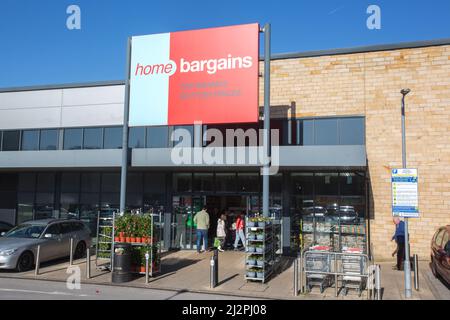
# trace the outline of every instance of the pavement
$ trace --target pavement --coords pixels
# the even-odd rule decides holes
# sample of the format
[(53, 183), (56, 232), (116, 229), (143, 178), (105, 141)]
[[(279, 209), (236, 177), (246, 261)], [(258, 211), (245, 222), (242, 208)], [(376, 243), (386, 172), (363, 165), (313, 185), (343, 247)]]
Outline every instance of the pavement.
[[(245, 281), (244, 276), (244, 263), (245, 256), (243, 252), (227, 251), (219, 254), (219, 283), (217, 287), (212, 289), (209, 286), (209, 276), (211, 252), (199, 254), (195, 251), (178, 251), (163, 254), (161, 272), (157, 274), (146, 284), (144, 276), (138, 277), (130, 282), (119, 284), (111, 284), (111, 272), (96, 269), (93, 257), (91, 267), (91, 279), (86, 279), (86, 265), (85, 260), (74, 261), (74, 266), (79, 268), (82, 286), (88, 288), (92, 285), (111, 288), (118, 291), (119, 296), (123, 290), (154, 290), (158, 290), (172, 293), (182, 293), (179, 297), (187, 297), (187, 293), (199, 298), (202, 294), (214, 297), (224, 295), (230, 297), (258, 299), (321, 300), (359, 300), (368, 298), (366, 293), (359, 297), (355, 291), (350, 290), (347, 297), (340, 293), (338, 297), (335, 297), (335, 287), (328, 288), (321, 294), (317, 288), (313, 288), (312, 293), (293, 296), (293, 258), (284, 258), (279, 269), (266, 283)], [(0, 271), (0, 289), (5, 288), (5, 282), (9, 279), (23, 279), (41, 281), (53, 281), (65, 283), (71, 274), (67, 273), (69, 265), (68, 261), (64, 260), (51, 263), (46, 263), (41, 266), (39, 275), (35, 276), (34, 271), (20, 273), (5, 271)], [(419, 266), (420, 291), (413, 290), (412, 300), (436, 300), (440, 299), (449, 300), (448, 289), (430, 274), (430, 270), (425, 260)], [(381, 262), (382, 286), (382, 300), (404, 300), (404, 273), (392, 269), (393, 262)], [(155, 297), (163, 299), (167, 297), (154, 294)], [(114, 299), (113, 292), (109, 296)], [(99, 265), (105, 261), (99, 260)], [(90, 295), (90, 299), (95, 297)]]

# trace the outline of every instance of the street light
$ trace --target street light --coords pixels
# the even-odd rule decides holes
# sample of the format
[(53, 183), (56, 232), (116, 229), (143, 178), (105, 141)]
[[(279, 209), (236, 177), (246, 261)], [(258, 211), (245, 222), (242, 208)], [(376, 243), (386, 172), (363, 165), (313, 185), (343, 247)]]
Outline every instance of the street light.
[[(405, 297), (410, 298), (412, 294), (411, 285), (411, 272), (410, 263), (409, 240), (408, 223), (408, 219), (409, 218), (405, 217), (405, 256), (404, 265), (405, 287)], [(402, 105), (401, 109), (402, 119), (402, 163), (403, 169), (406, 169), (406, 146), (405, 123), (405, 99), (406, 95), (412, 91), (409, 89), (402, 89), (400, 93), (402, 94)]]

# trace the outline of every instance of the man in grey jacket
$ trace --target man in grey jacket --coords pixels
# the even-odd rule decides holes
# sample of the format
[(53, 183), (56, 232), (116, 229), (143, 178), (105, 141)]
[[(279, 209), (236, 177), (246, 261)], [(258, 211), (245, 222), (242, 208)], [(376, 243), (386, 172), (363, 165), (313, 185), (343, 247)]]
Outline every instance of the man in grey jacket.
[[(210, 224), (210, 220), (208, 212), (207, 214), (207, 210), (206, 206), (203, 206), (202, 210), (196, 213), (196, 214), (193, 219), (195, 224), (197, 225), (197, 252), (199, 253), (204, 251), (208, 249), (208, 231)], [(201, 240), (203, 239), (205, 250), (201, 250)]]

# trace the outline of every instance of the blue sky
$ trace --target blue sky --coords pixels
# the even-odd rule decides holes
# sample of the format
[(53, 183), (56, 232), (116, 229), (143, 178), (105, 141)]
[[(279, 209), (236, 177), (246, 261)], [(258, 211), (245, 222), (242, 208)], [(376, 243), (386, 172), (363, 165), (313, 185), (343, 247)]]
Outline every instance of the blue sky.
[[(125, 77), (126, 41), (128, 36), (256, 22), (272, 24), (272, 53), (295, 52), (315, 50), (444, 38), (450, 38), (450, 0), (419, 1), (415, 0), (331, 0), (317, 1), (309, 0), (283, 1), (227, 0), (223, 1), (203, 0), (194, 1), (153, 0), (0, 0), (0, 87), (7, 87), (111, 80), (120, 80)], [(372, 3), (381, 7), (382, 30), (369, 30), (366, 26), (367, 15), (366, 10)], [(75, 4), (81, 7), (81, 30), (70, 30), (66, 29), (67, 6)]]

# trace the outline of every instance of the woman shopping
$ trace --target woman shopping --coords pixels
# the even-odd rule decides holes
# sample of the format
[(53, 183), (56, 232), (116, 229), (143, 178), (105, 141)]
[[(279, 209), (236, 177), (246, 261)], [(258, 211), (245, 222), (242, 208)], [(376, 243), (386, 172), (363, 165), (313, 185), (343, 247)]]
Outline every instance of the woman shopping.
[(217, 233), (216, 235), (220, 242), (218, 249), (221, 252), (225, 251), (223, 249), (225, 243), (226, 235), (226, 216), (227, 215), (223, 214), (219, 217), (217, 224)]

